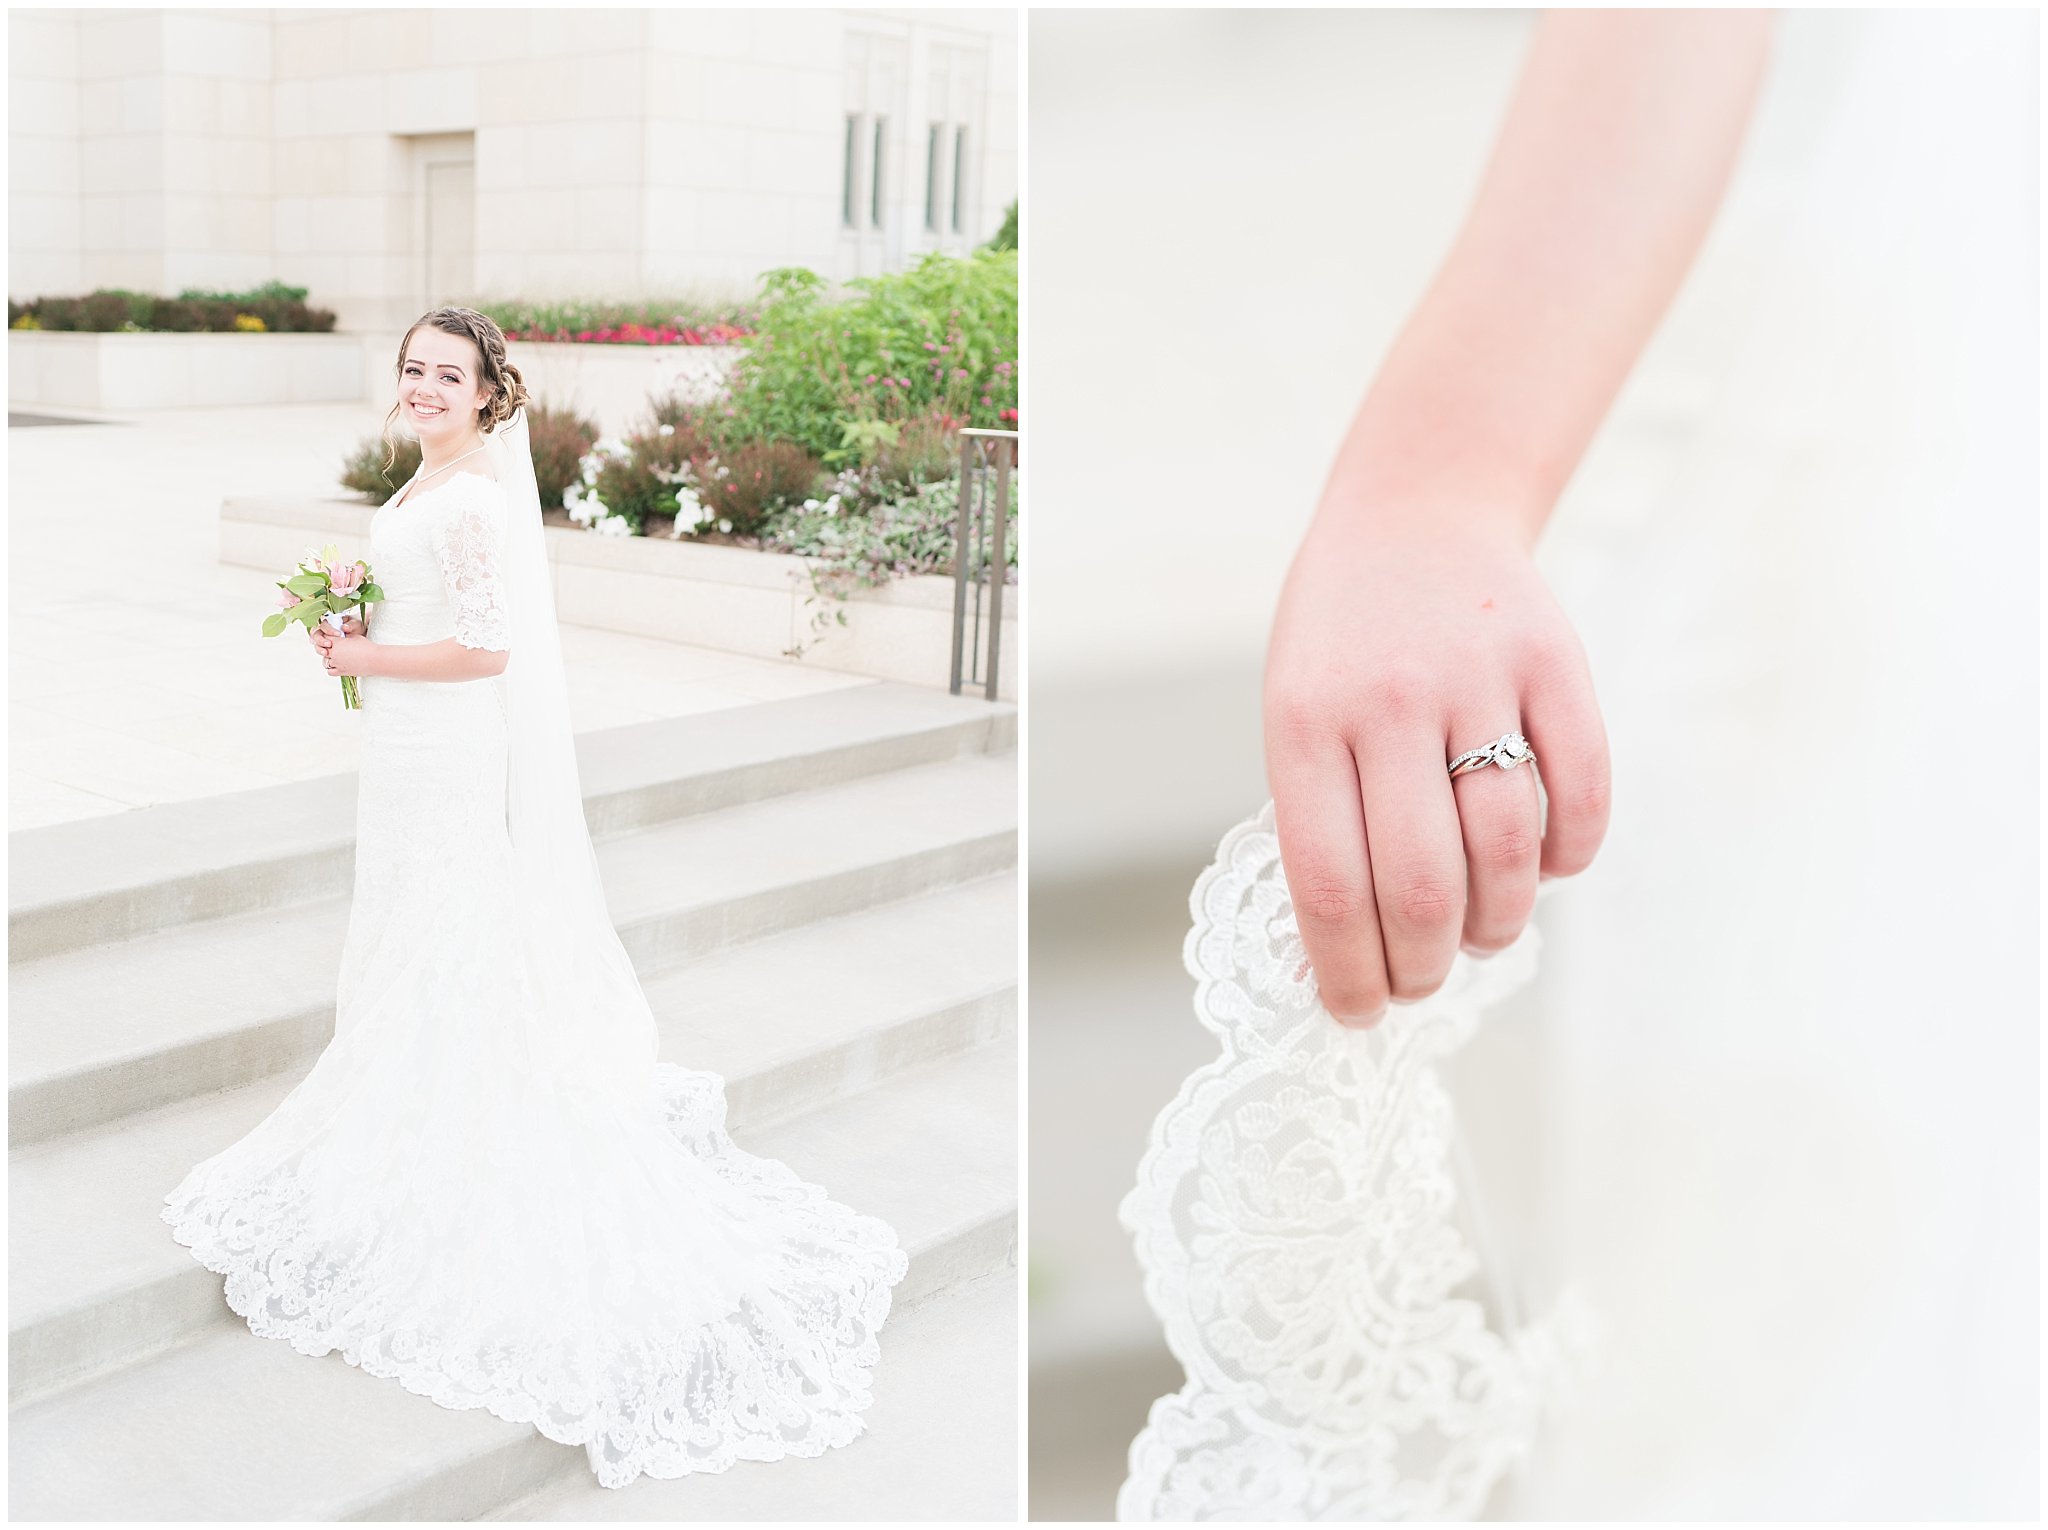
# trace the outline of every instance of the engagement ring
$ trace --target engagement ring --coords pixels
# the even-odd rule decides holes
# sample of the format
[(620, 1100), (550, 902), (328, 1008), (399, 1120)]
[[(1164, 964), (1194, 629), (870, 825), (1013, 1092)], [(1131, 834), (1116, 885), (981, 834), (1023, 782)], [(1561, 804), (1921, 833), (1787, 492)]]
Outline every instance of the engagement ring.
[(1504, 770), (1511, 769), (1526, 760), (1533, 761), (1534, 754), (1526, 739), (1519, 732), (1509, 732), (1488, 745), (1470, 751), (1449, 762), (1449, 774), (1453, 777), (1493, 764)]

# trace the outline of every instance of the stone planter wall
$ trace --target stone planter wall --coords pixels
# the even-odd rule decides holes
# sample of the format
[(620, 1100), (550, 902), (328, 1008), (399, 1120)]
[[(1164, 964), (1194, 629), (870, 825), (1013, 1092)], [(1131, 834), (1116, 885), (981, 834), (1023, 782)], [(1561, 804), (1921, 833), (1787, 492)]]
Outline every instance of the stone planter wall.
[[(569, 527), (546, 529), (558, 616), (566, 622), (774, 659), (803, 643), (802, 663), (889, 680), (944, 688), (950, 679), (953, 582), (947, 577), (921, 575), (855, 594), (846, 602), (847, 626), (830, 625), (813, 641), (806, 561), (795, 556), (656, 538), (613, 538)], [(289, 501), (240, 497), (222, 502), (220, 560), (277, 576), (292, 566), (308, 548), (332, 542), (347, 550), (366, 546), (373, 507), (351, 499)], [(999, 696), (1016, 700), (1019, 587), (1004, 591)]]
[[(109, 411), (311, 403), (367, 403), (386, 410), (394, 397), (394, 368), (402, 333), (272, 334), (164, 334), (9, 331), (10, 403)], [(682, 389), (693, 392), (721, 385), (740, 355), (741, 347), (566, 344), (514, 341), (508, 350), (530, 391), (542, 404), (573, 407), (609, 435), (638, 428), (652, 398)]]
[(100, 410), (135, 410), (155, 408), (362, 402), (369, 377), (361, 335), (276, 333), (88, 333), (9, 330), (9, 402), (18, 405), (41, 405)]

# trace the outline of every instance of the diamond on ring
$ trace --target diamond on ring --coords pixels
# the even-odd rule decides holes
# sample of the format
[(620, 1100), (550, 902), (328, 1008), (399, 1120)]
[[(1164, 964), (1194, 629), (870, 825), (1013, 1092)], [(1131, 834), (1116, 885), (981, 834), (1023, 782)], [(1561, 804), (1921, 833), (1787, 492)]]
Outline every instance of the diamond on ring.
[(1525, 761), (1534, 761), (1534, 754), (1527, 740), (1518, 732), (1511, 731), (1486, 746), (1469, 751), (1451, 761), (1448, 767), (1450, 776), (1454, 777), (1492, 764), (1503, 770), (1509, 770)]

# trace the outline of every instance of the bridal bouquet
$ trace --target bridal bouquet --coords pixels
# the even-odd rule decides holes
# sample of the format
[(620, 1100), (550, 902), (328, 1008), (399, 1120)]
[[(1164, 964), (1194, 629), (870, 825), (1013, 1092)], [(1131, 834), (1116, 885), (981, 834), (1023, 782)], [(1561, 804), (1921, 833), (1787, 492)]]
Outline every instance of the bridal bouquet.
[[(265, 638), (278, 636), (295, 620), (309, 628), (318, 620), (339, 634), (343, 629), (344, 614), (385, 598), (381, 589), (371, 581), (368, 565), (361, 561), (341, 563), (336, 547), (331, 544), (304, 557), (294, 574), (279, 582), (279, 608), (264, 619), (262, 631)], [(355, 676), (341, 676), (345, 708), (358, 709), (361, 704)]]

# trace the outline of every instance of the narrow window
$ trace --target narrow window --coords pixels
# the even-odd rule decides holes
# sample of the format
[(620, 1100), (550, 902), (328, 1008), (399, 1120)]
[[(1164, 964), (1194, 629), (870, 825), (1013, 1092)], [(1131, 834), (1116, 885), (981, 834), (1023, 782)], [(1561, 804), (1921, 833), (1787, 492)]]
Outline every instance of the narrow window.
[(940, 169), (939, 162), (942, 140), (942, 127), (938, 124), (931, 124), (928, 134), (927, 170), (925, 194), (924, 225), (927, 231), (938, 232), (940, 227)]
[(962, 124), (955, 129), (952, 194), (951, 226), (954, 233), (964, 232), (965, 224), (965, 169), (967, 161), (967, 128)]
[(858, 115), (848, 114), (846, 118), (843, 160), (842, 219), (844, 227), (853, 228), (856, 222), (856, 162)]
[(886, 118), (876, 117), (874, 125), (871, 197), (871, 223), (874, 228), (882, 228), (885, 190), (885, 142)]

